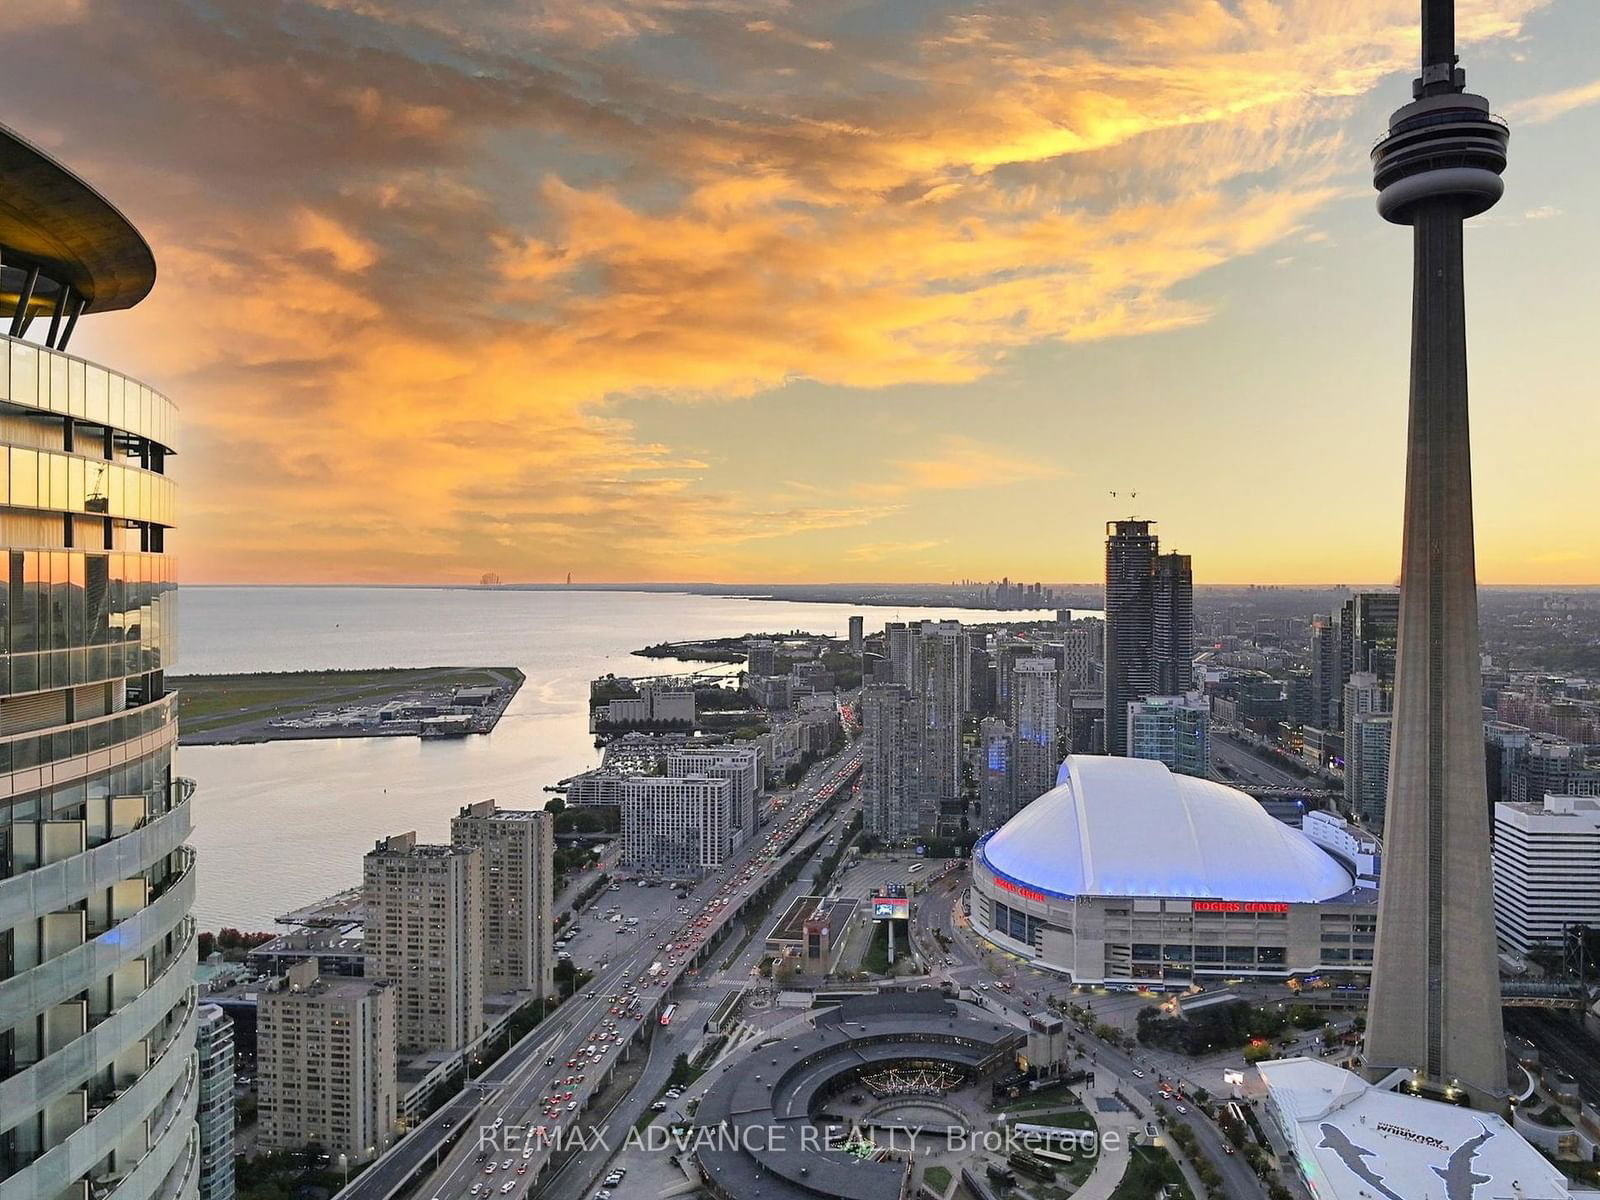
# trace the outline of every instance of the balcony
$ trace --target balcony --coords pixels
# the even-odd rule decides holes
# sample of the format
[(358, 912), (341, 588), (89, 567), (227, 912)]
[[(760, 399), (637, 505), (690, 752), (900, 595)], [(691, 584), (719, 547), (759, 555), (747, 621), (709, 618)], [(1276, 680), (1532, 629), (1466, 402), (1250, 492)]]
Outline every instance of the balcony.
[(185, 787), (174, 787), (169, 810), (148, 817), (133, 830), (93, 848), (0, 881), (0, 928), (10, 928), (31, 917), (67, 910), (97, 892), (145, 872), (160, 859), (176, 851), (186, 841), (192, 826), (190, 799), (194, 791), (192, 783)]
[[(198, 1160), (198, 1131), (191, 1126), (195, 1116), (198, 1072), (192, 1065), (187, 1071), (180, 1087), (169, 1093), (166, 1101), (151, 1119), (155, 1131), (152, 1147), (125, 1172), (116, 1175), (90, 1179), (90, 1200), (105, 1200), (129, 1198), (136, 1200), (156, 1194), (163, 1180), (170, 1176), (174, 1167), (186, 1156), (190, 1161), (180, 1177), (184, 1179), (193, 1171)], [(185, 1127), (190, 1129), (190, 1136), (182, 1136)]]
[(70, 1041), (0, 1083), (0, 1113), (8, 1129), (44, 1109), (65, 1094), (85, 1087), (97, 1073), (110, 1066), (123, 1051), (144, 1039), (181, 1003), (194, 1008), (192, 975), (195, 958), (195, 933), (191, 922), (184, 925), (184, 943), (166, 961), (160, 974), (139, 994)]
[(92, 1170), (123, 1143), (132, 1130), (152, 1116), (191, 1068), (195, 1005), (191, 995), (178, 1022), (144, 1074), (117, 1095), (89, 1121), (25, 1167), (0, 1182), (0, 1200), (32, 1200), (59, 1195)]
[(140, 911), (120, 921), (92, 939), (0, 982), (0, 1030), (8, 1029), (61, 1002), (87, 990), (129, 962), (146, 955), (153, 943), (181, 924), (192, 905), (195, 888), (194, 852), (187, 847), (180, 847), (180, 872)]

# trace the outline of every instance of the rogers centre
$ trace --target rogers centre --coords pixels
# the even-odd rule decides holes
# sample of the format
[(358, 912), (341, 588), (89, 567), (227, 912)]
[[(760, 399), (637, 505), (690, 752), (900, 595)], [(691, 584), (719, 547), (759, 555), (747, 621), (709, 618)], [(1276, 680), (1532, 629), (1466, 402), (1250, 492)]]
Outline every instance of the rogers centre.
[(1376, 924), (1376, 889), (1357, 888), (1350, 870), (1296, 829), (1275, 820), (1250, 796), (1222, 784), (1172, 773), (1156, 760), (1074, 755), (1063, 762), (1056, 786), (980, 841), (974, 851), (971, 917), (974, 928), (996, 946), (1083, 983), (1182, 987), (1208, 978), (1269, 978), (1370, 973)]

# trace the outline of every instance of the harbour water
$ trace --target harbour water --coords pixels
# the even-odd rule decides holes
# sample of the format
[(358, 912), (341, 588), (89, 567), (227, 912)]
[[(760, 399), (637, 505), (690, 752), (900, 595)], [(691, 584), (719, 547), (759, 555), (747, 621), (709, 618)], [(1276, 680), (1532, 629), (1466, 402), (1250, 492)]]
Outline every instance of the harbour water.
[(270, 929), (273, 915), (359, 881), (362, 855), (379, 836), (415, 829), (422, 839), (447, 839), (449, 818), (466, 802), (492, 797), (509, 806), (542, 807), (545, 785), (595, 765), (598, 757), (586, 728), (588, 680), (607, 672), (636, 675), (688, 673), (708, 665), (639, 657), (629, 652), (653, 643), (796, 630), (843, 636), (852, 613), (864, 613), (869, 630), (891, 620), (954, 618), (972, 622), (1036, 619), (1044, 614), (796, 603), (668, 593), (338, 587), (334, 588), (192, 587), (181, 589), (179, 673), (205, 673), (448, 665), (519, 667), (527, 681), (493, 733), (461, 739), (346, 739), (182, 748), (178, 770), (198, 780), (193, 843), (201, 854), (195, 914), (201, 928)]

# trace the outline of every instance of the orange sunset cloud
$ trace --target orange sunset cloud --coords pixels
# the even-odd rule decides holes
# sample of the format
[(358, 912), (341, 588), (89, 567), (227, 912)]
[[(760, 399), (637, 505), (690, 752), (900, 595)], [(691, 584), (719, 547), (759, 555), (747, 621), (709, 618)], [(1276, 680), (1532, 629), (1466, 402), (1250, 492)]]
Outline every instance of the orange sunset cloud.
[[(991, 389), (1035, 387), (1083, 403), (1075, 354), (1117, 354), (1134, 380), (1144, 357), (1218, 321), (1236, 304), (1229, 280), (1328, 244), (1327, 215), (1365, 189), (1359, 108), (1374, 88), (1408, 70), (1416, 33), (1412, 0), (1153, 0), (1149, 3), (796, 5), (774, 0), (555, 0), (528, 6), (388, 0), (262, 0), (149, 6), (85, 0), (9, 12), (14, 124), (82, 169), (148, 232), (162, 272), (155, 295), (131, 315), (85, 326), (78, 349), (126, 364), (181, 403), (185, 576), (193, 581), (469, 581), (486, 569), (516, 579), (827, 578), (844, 562), (859, 577), (913, 576), (964, 561), (945, 515), (953, 493), (998, 524), (1024, 488), (1105, 490), (1059, 435), (1029, 437), (1048, 412), (1002, 419)], [(768, 423), (750, 453), (781, 460), (786, 425), (807, 421), (806, 388), (881, 426), (783, 466), (744, 464), (726, 429), (752, 412)], [(1464, 54), (1518, 46), (1556, 0), (1462, 0)], [(1318, 569), (1249, 553), (1222, 536), (1212, 559), (1261, 578)], [(1388, 528), (1338, 568), (1387, 574)], [(1591, 103), (1581, 88), (1528, 110), (1546, 120)], [(917, 388), (966, 400), (963, 414), (919, 406)], [(1042, 352), (1065, 356), (1059, 383), (1029, 375)], [(1073, 556), (1058, 548), (1033, 574), (1068, 578)], [(1240, 341), (1238, 370), (1249, 373), (1258, 350)], [(1094, 546), (1074, 553), (1093, 575)]]

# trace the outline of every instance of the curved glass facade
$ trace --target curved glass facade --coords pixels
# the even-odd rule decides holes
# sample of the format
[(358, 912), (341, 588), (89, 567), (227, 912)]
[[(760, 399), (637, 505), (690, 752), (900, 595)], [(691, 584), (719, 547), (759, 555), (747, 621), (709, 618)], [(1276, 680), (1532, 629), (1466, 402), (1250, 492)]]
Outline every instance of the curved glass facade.
[(173, 520), (173, 487), (165, 472), (174, 420), (172, 403), (146, 386), (91, 363), (13, 338), (0, 337), (0, 731), (0, 1200), (185, 1200), (198, 1194), (202, 1155), (196, 1115), (202, 1089), (195, 1049), (193, 853), (187, 846), (192, 785), (174, 774), (175, 723), (165, 678), (175, 639), (175, 571), (165, 542)]

